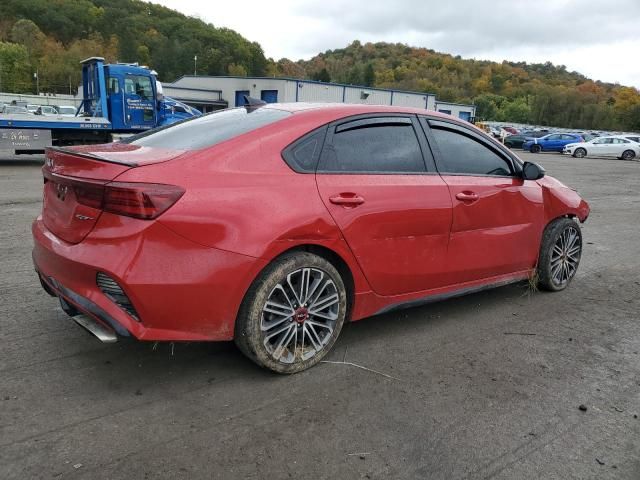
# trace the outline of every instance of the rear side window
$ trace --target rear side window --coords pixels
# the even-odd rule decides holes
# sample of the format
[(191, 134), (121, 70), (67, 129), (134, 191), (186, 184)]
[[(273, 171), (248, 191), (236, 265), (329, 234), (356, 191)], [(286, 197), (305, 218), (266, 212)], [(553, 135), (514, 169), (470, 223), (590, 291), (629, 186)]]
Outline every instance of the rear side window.
[(249, 109), (243, 107), (239, 108), (228, 109), (175, 123), (171, 125), (152, 130), (129, 138), (123, 142), (143, 146), (179, 150), (195, 150), (209, 147), (288, 117), (292, 114), (286, 111), (267, 108)]
[(431, 127), (431, 131), (439, 152), (438, 161), (438, 168), (441, 173), (476, 175), (485, 175), (508, 176), (512, 175), (512, 167), (508, 161), (487, 146), (471, 137), (458, 132), (442, 128)]
[(320, 170), (324, 172), (349, 173), (422, 173), (426, 171), (421, 149), (410, 118), (390, 118), (357, 120), (340, 125), (335, 130), (330, 144), (324, 147), (320, 164)]
[(306, 173), (315, 172), (326, 133), (326, 127), (321, 127), (296, 141), (285, 149), (282, 154), (287, 164), (295, 171), (302, 173)]

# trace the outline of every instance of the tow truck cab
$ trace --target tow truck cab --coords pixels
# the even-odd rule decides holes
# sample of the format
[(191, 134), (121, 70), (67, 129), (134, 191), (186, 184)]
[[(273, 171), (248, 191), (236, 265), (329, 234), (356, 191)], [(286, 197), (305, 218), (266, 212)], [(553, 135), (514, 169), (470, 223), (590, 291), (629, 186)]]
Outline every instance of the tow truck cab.
[(105, 65), (102, 57), (93, 57), (82, 61), (82, 76), (84, 95), (83, 103), (80, 110), (92, 117), (105, 117), (110, 120), (113, 132), (129, 132), (137, 130), (146, 130), (154, 127), (159, 124), (158, 115), (160, 108), (158, 104), (155, 78), (148, 69), (132, 64), (115, 64)]
[(81, 62), (84, 94), (83, 103), (79, 110), (92, 117), (107, 117), (111, 123), (112, 132), (117, 133), (145, 130), (175, 122), (183, 119), (201, 115), (200, 111), (169, 97), (158, 98), (156, 73), (136, 64), (104, 64), (104, 59), (100, 57), (92, 57)]

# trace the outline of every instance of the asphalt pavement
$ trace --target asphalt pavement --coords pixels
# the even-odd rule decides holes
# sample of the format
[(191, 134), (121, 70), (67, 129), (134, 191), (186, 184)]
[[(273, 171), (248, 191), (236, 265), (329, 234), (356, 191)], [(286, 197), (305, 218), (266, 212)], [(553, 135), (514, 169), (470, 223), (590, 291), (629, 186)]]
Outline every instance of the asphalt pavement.
[(439, 303), (371, 318), (346, 326), (327, 362), (295, 376), (278, 376), (260, 369), (243, 357), (233, 344), (121, 342), (104, 346), (69, 319), (40, 287), (32, 266), (30, 224), (41, 208), (41, 158), (0, 161), (0, 479), (144, 479), (148, 478), (269, 479), (292, 478), (371, 479), (526, 479), (549, 478), (640, 479), (640, 256), (640, 162), (522, 154), (541, 163), (551, 175), (576, 188), (591, 203), (592, 214), (583, 228), (585, 247), (579, 273), (566, 292), (556, 293), (535, 292), (526, 284), (518, 284)]

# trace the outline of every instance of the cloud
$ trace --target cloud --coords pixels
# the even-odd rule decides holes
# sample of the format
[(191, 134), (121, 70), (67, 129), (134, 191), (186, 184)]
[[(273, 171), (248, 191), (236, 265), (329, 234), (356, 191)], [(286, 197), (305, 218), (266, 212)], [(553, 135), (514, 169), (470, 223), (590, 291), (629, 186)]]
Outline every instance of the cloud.
[(154, 0), (159, 3), (200, 18), (215, 25), (232, 28), (247, 38), (262, 45), (266, 55), (274, 58), (307, 59), (328, 49), (342, 48), (355, 39), (365, 42), (398, 42), (470, 58), (535, 62), (551, 61), (594, 78), (640, 86), (640, 67), (636, 67), (637, 53), (640, 49), (640, 0), (538, 0), (534, 2), (518, 0), (352, 0), (282, 0), (270, 3), (257, 0), (244, 0), (241, 13), (233, 2), (203, 2), (199, 0)]
[(545, 48), (593, 45), (638, 38), (640, 11), (640, 2), (636, 0), (585, 0), (581, 1), (539, 0), (534, 3), (511, 0), (494, 0), (490, 1), (464, 0), (451, 1), (399, 0), (391, 2), (375, 2), (364, 0), (351, 0), (347, 3), (334, 0), (307, 0), (296, 3), (294, 7), (296, 14), (302, 18), (313, 17), (316, 21), (322, 20), (333, 29), (350, 32), (352, 38), (374, 35), (385, 38), (410, 38), (424, 46), (439, 50), (467, 55), (506, 48), (539, 46)]

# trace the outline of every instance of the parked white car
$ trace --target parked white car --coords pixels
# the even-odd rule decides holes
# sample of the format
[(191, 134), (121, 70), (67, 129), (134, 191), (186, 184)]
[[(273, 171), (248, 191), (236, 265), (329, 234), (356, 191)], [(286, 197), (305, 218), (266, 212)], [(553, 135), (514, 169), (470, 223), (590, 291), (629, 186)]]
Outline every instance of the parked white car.
[(42, 105), (37, 108), (37, 109), (35, 113), (37, 115), (58, 115), (58, 112), (54, 106), (46, 105)]
[(64, 106), (56, 106), (57, 110), (61, 116), (68, 116), (72, 117), (75, 116), (76, 111), (76, 107), (72, 106), (66, 106), (62, 105)]
[(569, 154), (576, 158), (591, 157), (604, 157), (611, 156), (619, 159), (630, 160), (640, 156), (640, 144), (633, 141), (622, 136), (606, 136), (594, 138), (587, 142), (567, 144), (563, 150), (563, 154)]

